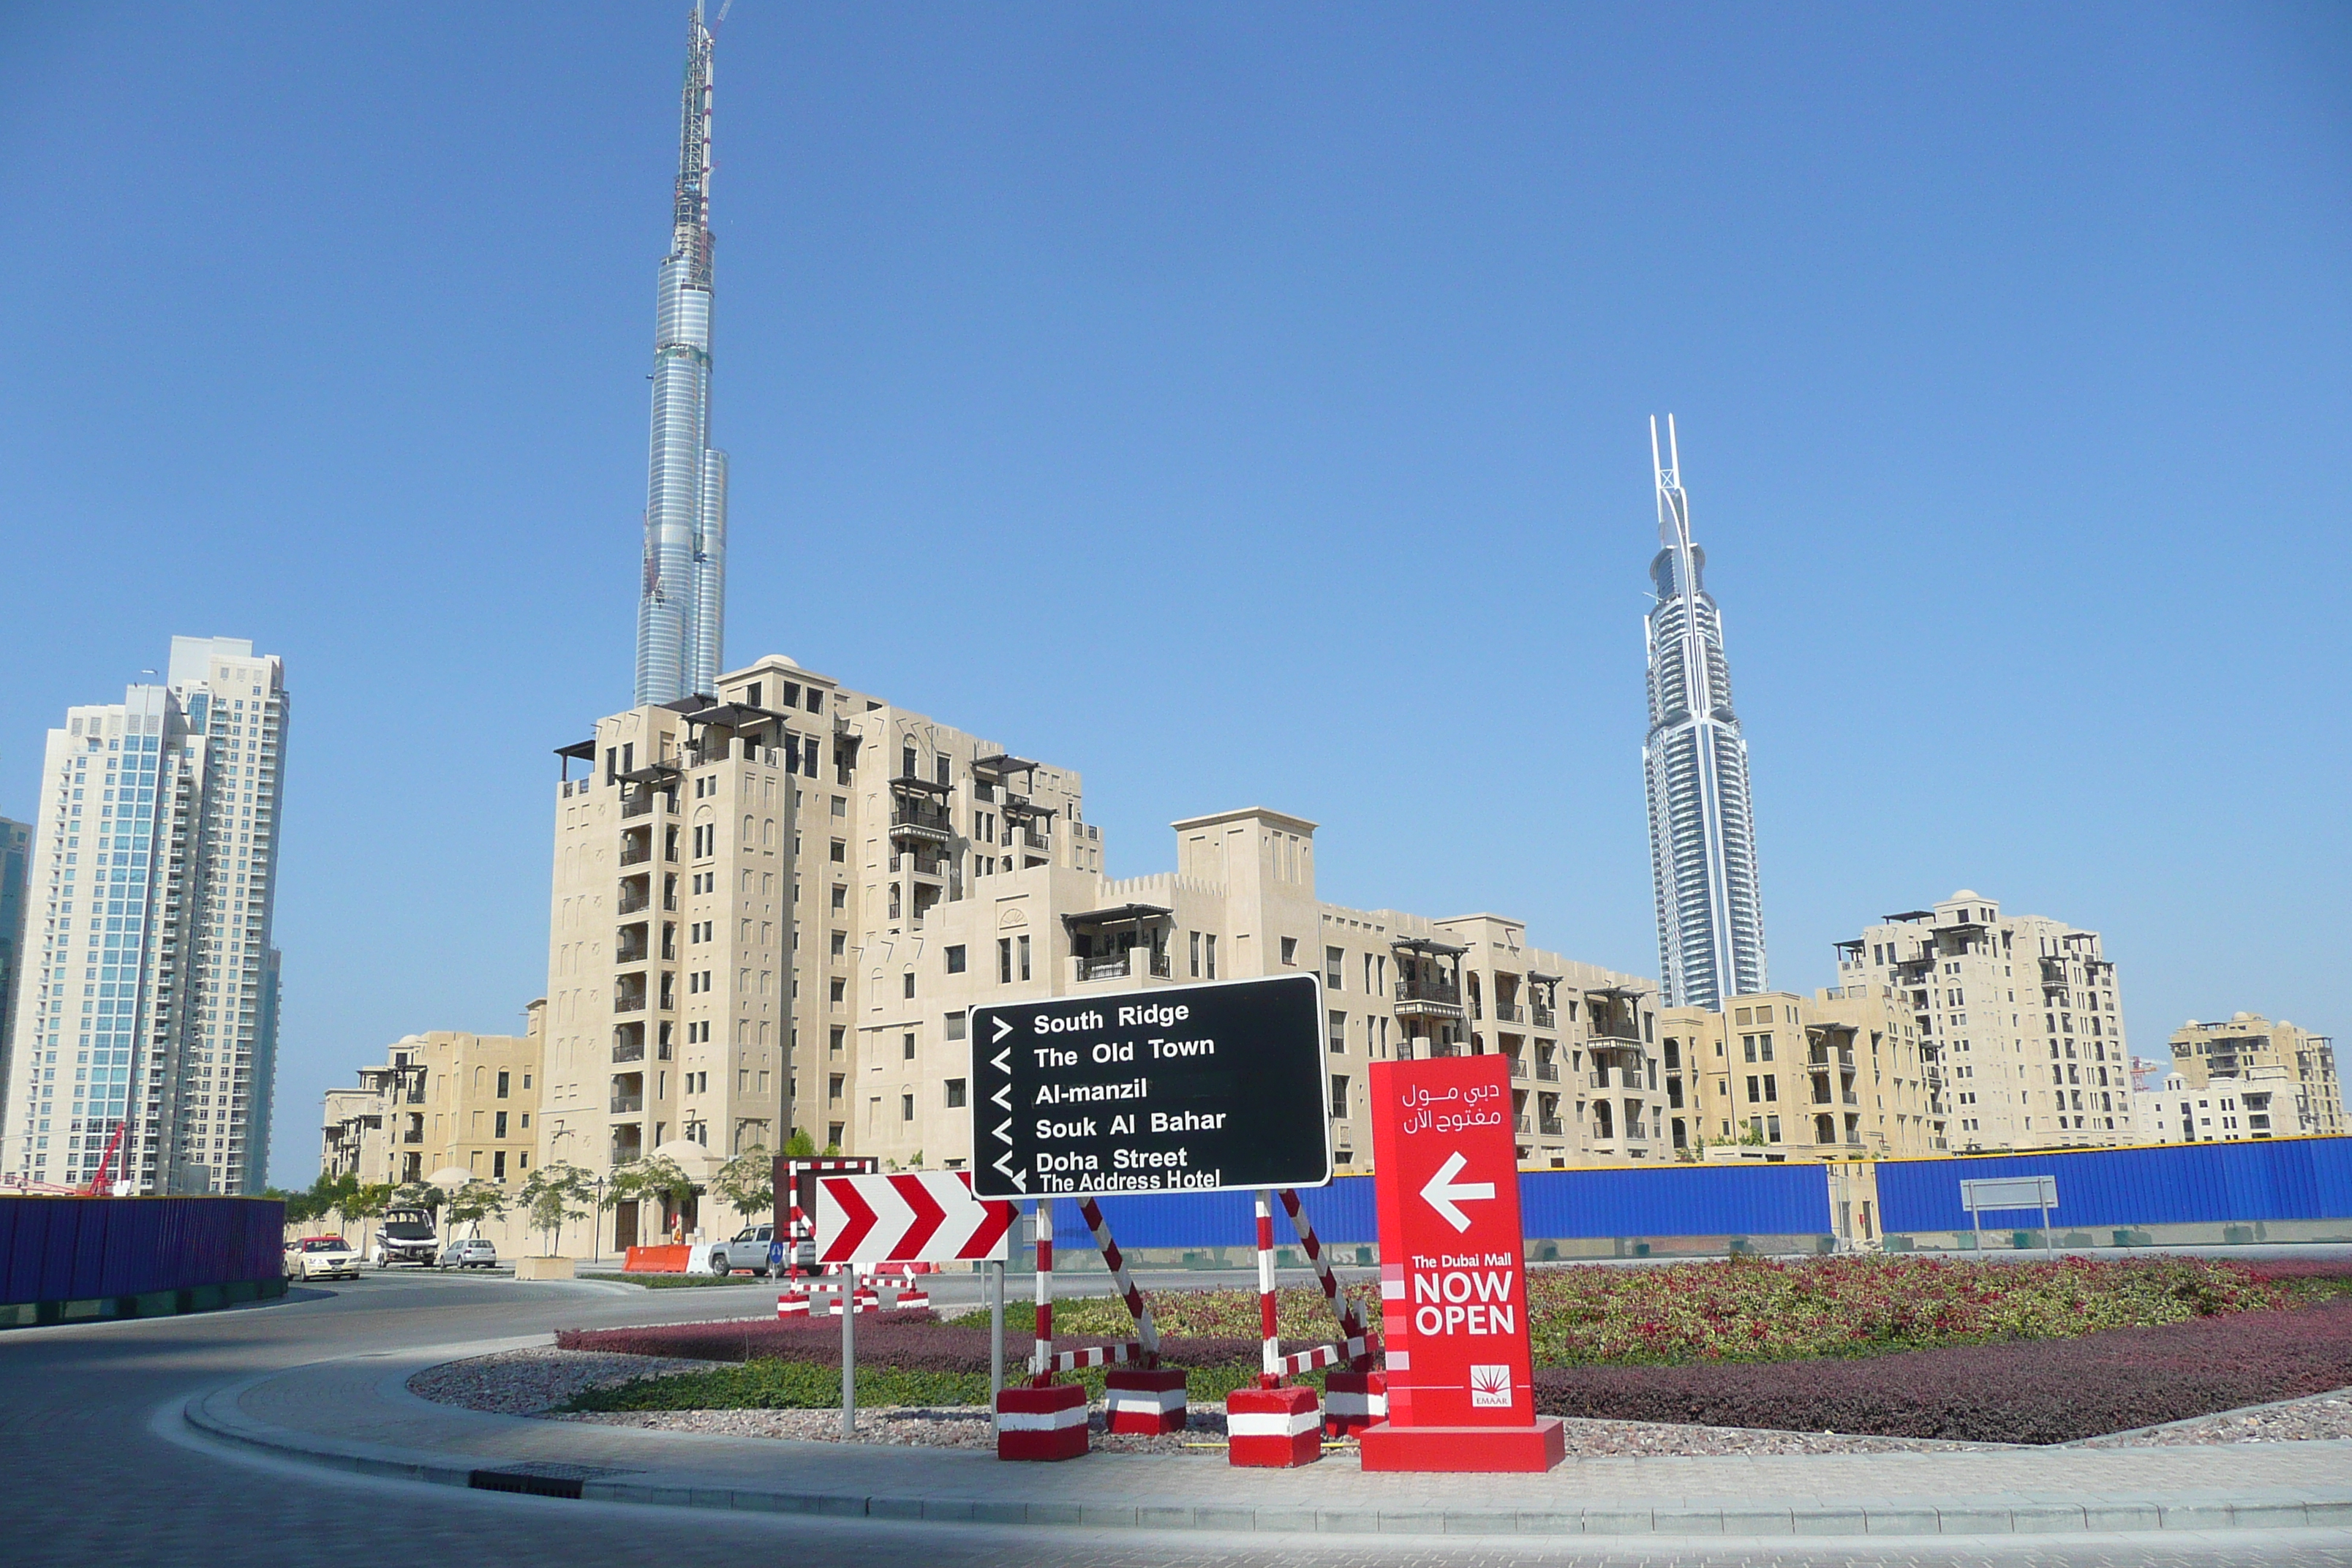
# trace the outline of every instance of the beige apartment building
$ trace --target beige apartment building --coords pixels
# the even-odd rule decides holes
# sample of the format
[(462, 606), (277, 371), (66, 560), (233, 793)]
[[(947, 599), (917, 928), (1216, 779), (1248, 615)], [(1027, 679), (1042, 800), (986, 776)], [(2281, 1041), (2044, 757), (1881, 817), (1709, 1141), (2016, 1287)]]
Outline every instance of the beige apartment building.
[(459, 1175), (517, 1186), (528, 1177), (537, 1150), (543, 1004), (530, 1005), (525, 1036), (519, 1037), (443, 1031), (407, 1036), (388, 1048), (384, 1064), (360, 1068), (358, 1088), (330, 1089), (325, 1096), (321, 1170), (331, 1177), (353, 1173), (362, 1183), (456, 1182)]
[(1948, 1147), (1941, 1089), (1923, 1061), (1916, 1019), (1893, 989), (1860, 983), (1808, 998), (1790, 992), (1736, 997), (1720, 1013), (1694, 1008), (1668, 1009), (1659, 1019), (1675, 1149), (1753, 1144), (1789, 1161), (1931, 1156)]
[(2115, 964), (2104, 956), (2098, 933), (2039, 916), (2003, 916), (1997, 901), (1965, 889), (1928, 909), (1892, 915), (1837, 947), (1841, 987), (1889, 988), (1913, 1016), (1925, 1079), (1940, 1084), (1948, 1110), (1947, 1142), (1957, 1152), (2110, 1145), (2135, 1142), (2132, 1086)]
[[(1444, 920), (1325, 904), (1315, 896), (1315, 824), (1270, 809), (1222, 813), (1176, 823), (1175, 870), (1137, 879), (1106, 878), (1100, 827), (1085, 820), (1081, 778), (772, 657), (720, 679), (719, 697), (617, 713), (561, 755), (540, 1156), (600, 1171), (659, 1149), (694, 1171), (804, 1128), (817, 1143), (903, 1165), (961, 1166), (971, 1150), (965, 1014), (973, 1004), (1307, 971), (1324, 977), (1335, 1152), (1352, 1169), (1370, 1164), (1364, 1073), (1370, 1061), (1465, 1051), (1511, 1057), (1521, 1158), (1540, 1164), (1671, 1156), (1654, 1057), (1655, 985), (1530, 947), (1522, 922), (1487, 914)], [(637, 1239), (640, 1216), (624, 1208), (603, 1234), (616, 1247)]]
[(2258, 1066), (2239, 1076), (2217, 1076), (2192, 1087), (2183, 1073), (2168, 1074), (2160, 1089), (2139, 1089), (2136, 1110), (2140, 1141), (2148, 1143), (2251, 1141), (2322, 1134), (2324, 1121), (2310, 1092), (2285, 1067)]
[(2189, 1089), (2202, 1090), (2213, 1079), (2269, 1079), (2276, 1073), (2294, 1084), (2314, 1133), (2334, 1136), (2347, 1132), (2347, 1115), (2330, 1037), (2317, 1035), (2283, 1020), (2274, 1023), (2259, 1014), (2237, 1012), (2227, 1022), (2188, 1022), (2169, 1038), (2174, 1068)]

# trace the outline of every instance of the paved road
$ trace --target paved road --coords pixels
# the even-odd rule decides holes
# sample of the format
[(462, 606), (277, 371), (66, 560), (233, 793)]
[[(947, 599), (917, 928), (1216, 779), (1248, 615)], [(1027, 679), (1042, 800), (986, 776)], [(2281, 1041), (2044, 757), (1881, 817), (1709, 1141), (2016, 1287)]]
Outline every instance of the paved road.
[[(2179, 1564), (2186, 1568), (2253, 1562), (2352, 1566), (2352, 1531), (2042, 1539), (2023, 1544), (1909, 1541), (1864, 1547), (1727, 1540), (1683, 1554), (1656, 1541), (1545, 1543), (1374, 1539), (1266, 1542), (1264, 1538), (1045, 1531), (721, 1515), (477, 1493), (350, 1478), (215, 1448), (193, 1439), (177, 1419), (179, 1404), (198, 1389), (309, 1361), (579, 1325), (742, 1316), (768, 1304), (760, 1287), (652, 1292), (610, 1285), (526, 1286), (501, 1279), (397, 1274), (302, 1291), (284, 1303), (184, 1318), (8, 1331), (0, 1337), (0, 1554), (9, 1565), (203, 1563), (252, 1552), (286, 1565), (400, 1562), (428, 1568), (470, 1561), (674, 1567), (699, 1545), (712, 1557), (785, 1554), (814, 1568), (919, 1563), (925, 1568), (1006, 1563), (1139, 1568), (1411, 1563), (1449, 1568), (1525, 1563)], [(943, 1298), (971, 1300), (972, 1281), (944, 1280)]]

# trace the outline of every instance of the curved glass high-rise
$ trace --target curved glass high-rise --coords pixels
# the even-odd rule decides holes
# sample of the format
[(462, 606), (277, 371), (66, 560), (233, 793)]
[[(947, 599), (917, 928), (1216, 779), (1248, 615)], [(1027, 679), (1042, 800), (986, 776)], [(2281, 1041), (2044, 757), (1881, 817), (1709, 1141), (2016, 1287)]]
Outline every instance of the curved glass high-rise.
[(669, 702), (697, 692), (714, 693), (723, 654), (727, 465), (725, 455), (709, 445), (711, 366), (712, 238), (709, 225), (711, 138), (712, 37), (698, 4), (690, 16), (688, 50), (682, 93), (680, 158), (675, 195), (673, 247), (658, 275), (656, 352), (653, 375), (648, 493), (636, 657), (635, 704)]
[(1717, 1008), (1729, 996), (1759, 993), (1768, 987), (1746, 745), (1732, 704), (1718, 607), (1703, 585), (1704, 552), (1692, 540), (1672, 416), (1668, 416), (1666, 455), (1660, 457), (1656, 420), (1651, 422), (1661, 547), (1650, 568), (1656, 602), (1647, 618), (1649, 730), (1643, 752), (1664, 1005)]

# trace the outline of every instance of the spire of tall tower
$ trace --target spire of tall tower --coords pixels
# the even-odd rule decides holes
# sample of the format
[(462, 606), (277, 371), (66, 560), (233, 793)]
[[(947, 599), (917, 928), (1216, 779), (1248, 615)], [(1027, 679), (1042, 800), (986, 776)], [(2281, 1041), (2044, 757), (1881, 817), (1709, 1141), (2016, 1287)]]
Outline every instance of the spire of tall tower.
[(659, 703), (714, 689), (723, 654), (726, 458), (709, 447), (713, 250), (708, 207), (711, 175), (712, 37), (698, 2), (689, 16), (688, 52), (681, 95), (679, 167), (675, 189), (672, 248), (659, 268), (646, 536), (637, 641), (635, 702)]
[(1704, 586), (1705, 552), (1692, 539), (1672, 416), (1662, 461), (1655, 418), (1650, 423), (1661, 547), (1651, 567), (1656, 603), (1646, 621), (1649, 718), (1644, 760), (1664, 996), (1666, 1005), (1719, 1007), (1727, 997), (1763, 991), (1767, 977), (1745, 742), (1732, 704), (1718, 609)]

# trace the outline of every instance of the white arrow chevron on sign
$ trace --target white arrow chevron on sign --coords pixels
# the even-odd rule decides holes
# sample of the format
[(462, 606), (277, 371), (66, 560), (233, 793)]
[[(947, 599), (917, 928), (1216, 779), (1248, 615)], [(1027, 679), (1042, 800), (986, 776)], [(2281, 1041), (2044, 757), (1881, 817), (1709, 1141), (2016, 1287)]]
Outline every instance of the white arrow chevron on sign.
[(908, 1172), (821, 1178), (817, 1221), (817, 1255), (819, 1263), (868, 1265), (886, 1262), (939, 1262), (1004, 1258), (1014, 1209), (1010, 1202), (974, 1199), (966, 1174), (954, 1172)]
[(992, 1037), (990, 1043), (1001, 1042), (1012, 1030), (1013, 1026), (1009, 1020), (1000, 1016), (992, 1020), (995, 1032)]
[(1468, 1229), (1470, 1219), (1458, 1205), (1459, 1201), (1489, 1200), (1496, 1195), (1493, 1182), (1458, 1183), (1454, 1180), (1468, 1163), (1458, 1150), (1452, 1153), (1422, 1190), (1420, 1194), (1458, 1234)]

